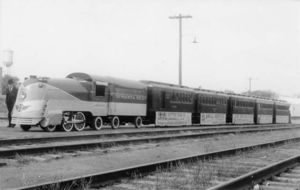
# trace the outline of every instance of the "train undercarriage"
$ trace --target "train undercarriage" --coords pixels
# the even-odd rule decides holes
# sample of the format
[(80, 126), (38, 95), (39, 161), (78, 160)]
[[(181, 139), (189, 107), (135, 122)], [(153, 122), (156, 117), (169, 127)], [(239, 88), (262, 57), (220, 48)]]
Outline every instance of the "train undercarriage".
[[(128, 123), (132, 123), (136, 128), (138, 128), (142, 127), (143, 123), (143, 117), (139, 116), (92, 116), (92, 114), (84, 112), (64, 112), (62, 115), (61, 125), (48, 125), (44, 126), (39, 123), (37, 126), (41, 127), (44, 131), (51, 132), (58, 130), (61, 131), (69, 132), (73, 130), (74, 131), (80, 131), (84, 130), (87, 126), (95, 130), (101, 130), (103, 126), (110, 125), (112, 129), (116, 129), (120, 127), (120, 125)], [(27, 125), (21, 124), (20, 126), (24, 131), (28, 131), (33, 125)]]

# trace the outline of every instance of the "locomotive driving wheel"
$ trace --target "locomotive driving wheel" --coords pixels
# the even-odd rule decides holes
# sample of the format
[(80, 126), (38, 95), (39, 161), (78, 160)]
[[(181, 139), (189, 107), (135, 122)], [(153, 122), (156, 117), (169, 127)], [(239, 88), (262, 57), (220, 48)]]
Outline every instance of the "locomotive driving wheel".
[(115, 129), (119, 128), (120, 122), (119, 118), (117, 117), (119, 116), (115, 116), (111, 118), (111, 125), (112, 129)]
[(73, 118), (72, 120), (73, 116), (69, 114), (72, 114), (70, 113), (64, 113), (62, 121), (61, 128), (63, 131), (68, 132), (72, 131), (72, 130), (74, 126), (74, 124), (72, 122)]
[(94, 117), (93, 122), (91, 126), (94, 130), (100, 130), (101, 129), (103, 125), (103, 121), (101, 117), (100, 116), (98, 117)]
[(74, 129), (77, 131), (81, 131), (85, 128), (86, 122), (85, 115), (81, 112), (77, 112), (76, 115), (75, 113), (73, 118), (72, 116), (72, 121), (74, 124)]
[(63, 131), (69, 132), (72, 131), (74, 125), (71, 123), (66, 122), (68, 121), (63, 120), (62, 125), (61, 124)]

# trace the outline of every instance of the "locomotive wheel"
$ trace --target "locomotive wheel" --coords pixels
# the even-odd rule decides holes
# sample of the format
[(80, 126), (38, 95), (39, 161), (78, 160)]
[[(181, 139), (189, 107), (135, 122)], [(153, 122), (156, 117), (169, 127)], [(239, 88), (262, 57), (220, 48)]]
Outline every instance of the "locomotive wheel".
[(101, 117), (94, 117), (93, 122), (91, 126), (91, 128), (93, 128), (95, 130), (100, 130), (101, 129), (103, 125), (103, 121)]
[[(86, 124), (86, 120), (84, 114), (81, 112), (77, 112), (72, 119), (72, 120), (74, 123), (74, 129), (77, 131), (82, 131), (85, 127)], [(80, 122), (81, 121), (83, 122)]]
[(138, 117), (135, 117), (134, 122), (135, 128), (138, 128), (142, 127), (143, 123), (142, 124), (142, 119), (139, 115)]
[(20, 125), (20, 127), (21, 127), (23, 131), (28, 131), (31, 127), (31, 125)]
[(61, 125), (61, 129), (66, 132), (68, 132), (72, 131), (72, 130), (74, 126), (74, 124), (72, 123), (68, 123), (65, 119), (64, 117)]
[(119, 128), (120, 122), (119, 118), (117, 117), (119, 116), (114, 116), (111, 120), (111, 125), (112, 129), (116, 129)]
[(50, 132), (54, 132), (55, 131), (57, 126), (55, 125), (49, 125), (46, 127), (40, 127), (45, 131)]

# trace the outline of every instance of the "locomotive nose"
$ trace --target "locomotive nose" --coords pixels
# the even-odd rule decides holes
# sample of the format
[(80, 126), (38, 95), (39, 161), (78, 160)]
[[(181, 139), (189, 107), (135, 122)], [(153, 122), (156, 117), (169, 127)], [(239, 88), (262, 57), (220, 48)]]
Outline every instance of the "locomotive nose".
[(43, 117), (45, 110), (46, 102), (43, 98), (45, 94), (45, 89), (40, 87), (38, 84), (32, 84), (25, 87), (26, 86), (20, 86), (19, 91), (12, 115), (12, 123), (16, 124), (31, 125), (35, 125), (40, 122), (40, 121)]

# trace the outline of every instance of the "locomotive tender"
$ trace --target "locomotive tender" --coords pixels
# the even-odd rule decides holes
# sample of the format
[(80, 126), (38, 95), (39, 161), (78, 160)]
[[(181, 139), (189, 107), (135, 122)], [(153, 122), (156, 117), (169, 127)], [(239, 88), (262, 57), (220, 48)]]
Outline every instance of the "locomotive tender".
[(281, 101), (213, 91), (197, 89), (182, 86), (150, 81), (135, 81), (119, 79), (111, 77), (103, 77), (91, 75), (83, 73), (72, 73), (63, 79), (41, 78), (32, 78), (27, 80), (20, 86), (16, 102), (14, 107), (12, 119), (12, 124), (19, 124), (23, 130), (27, 131), (33, 126), (39, 126), (46, 131), (53, 131), (59, 128), (65, 131), (69, 131), (73, 130), (80, 131), (89, 126), (96, 130), (100, 130), (105, 123), (109, 123), (114, 130), (124, 123), (132, 122), (137, 129), (143, 124), (153, 124), (157, 126), (187, 125), (198, 124), (206, 125), (225, 124), (250, 124), (273, 123), (290, 123), (289, 103)]

